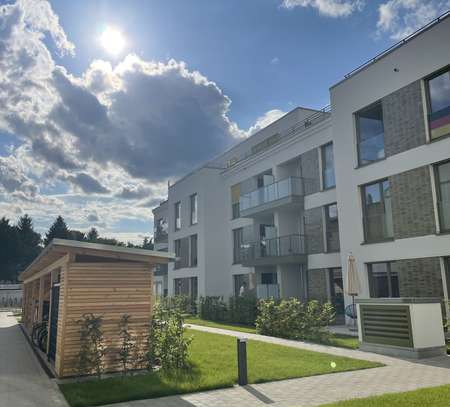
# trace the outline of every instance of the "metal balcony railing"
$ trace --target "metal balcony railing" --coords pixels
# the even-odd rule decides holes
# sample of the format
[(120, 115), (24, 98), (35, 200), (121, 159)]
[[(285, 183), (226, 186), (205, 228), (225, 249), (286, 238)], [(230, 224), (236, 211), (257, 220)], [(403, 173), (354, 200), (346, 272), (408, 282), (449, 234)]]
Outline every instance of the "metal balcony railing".
[(243, 262), (253, 261), (264, 258), (275, 257), (298, 255), (307, 255), (306, 240), (305, 235), (295, 234), (284, 236), (268, 239), (264, 239), (259, 241), (243, 244), (241, 248), (241, 255)]
[(265, 186), (240, 196), (240, 211), (244, 211), (268, 203), (291, 196), (303, 196), (312, 192), (315, 180), (297, 177), (289, 177)]
[(155, 230), (154, 235), (154, 243), (167, 243), (168, 241), (168, 235), (167, 230), (159, 227), (158, 226)]

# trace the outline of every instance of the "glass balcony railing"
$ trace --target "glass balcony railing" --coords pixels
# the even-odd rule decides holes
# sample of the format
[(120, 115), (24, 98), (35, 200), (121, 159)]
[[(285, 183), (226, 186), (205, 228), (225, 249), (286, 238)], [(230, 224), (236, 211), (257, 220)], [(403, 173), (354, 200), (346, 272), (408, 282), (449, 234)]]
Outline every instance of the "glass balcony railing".
[(261, 240), (260, 241), (243, 244), (241, 248), (241, 256), (244, 263), (266, 258), (297, 255), (307, 255), (306, 240), (304, 235), (294, 234), (285, 236)]
[(154, 243), (167, 243), (168, 241), (168, 237), (167, 228), (156, 227), (154, 233)]
[(289, 177), (284, 179), (262, 187), (241, 196), (240, 199), (240, 211), (244, 211), (258, 206), (291, 196), (303, 196), (309, 193), (312, 189), (312, 184), (314, 180), (297, 177)]

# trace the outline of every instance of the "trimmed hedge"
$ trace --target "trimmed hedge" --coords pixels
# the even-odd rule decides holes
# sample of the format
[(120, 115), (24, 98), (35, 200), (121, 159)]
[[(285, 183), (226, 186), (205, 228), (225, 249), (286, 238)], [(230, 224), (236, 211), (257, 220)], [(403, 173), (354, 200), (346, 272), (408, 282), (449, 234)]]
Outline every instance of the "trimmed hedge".
[(330, 339), (331, 333), (325, 328), (333, 322), (335, 318), (335, 312), (333, 306), (329, 303), (321, 304), (315, 300), (303, 303), (294, 298), (287, 300), (276, 301), (273, 299), (260, 300), (258, 304), (258, 315), (256, 321), (256, 329), (259, 334), (299, 340), (309, 340), (326, 342)]
[(201, 319), (209, 320), (219, 322), (228, 322), (254, 326), (255, 324), (257, 312), (257, 298), (251, 295), (247, 295), (240, 297), (229, 297), (228, 305), (223, 299), (223, 297), (215, 296), (217, 297), (210, 296), (199, 298), (198, 314)]

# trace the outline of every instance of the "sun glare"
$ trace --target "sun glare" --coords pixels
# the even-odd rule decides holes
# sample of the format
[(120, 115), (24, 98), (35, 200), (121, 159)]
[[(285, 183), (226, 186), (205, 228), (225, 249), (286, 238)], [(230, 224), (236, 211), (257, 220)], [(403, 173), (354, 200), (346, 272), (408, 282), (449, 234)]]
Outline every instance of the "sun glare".
[(125, 38), (120, 31), (115, 28), (111, 27), (106, 27), (102, 33), (100, 37), (100, 43), (103, 48), (109, 53), (115, 56), (121, 53), (124, 48), (126, 44)]

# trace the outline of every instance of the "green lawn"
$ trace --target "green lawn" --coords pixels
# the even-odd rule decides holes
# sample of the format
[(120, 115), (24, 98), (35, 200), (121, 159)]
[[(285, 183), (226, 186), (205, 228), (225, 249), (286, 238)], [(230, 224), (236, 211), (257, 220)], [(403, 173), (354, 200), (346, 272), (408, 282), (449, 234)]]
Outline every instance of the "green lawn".
[(322, 407), (377, 407), (384, 406), (407, 407), (448, 407), (450, 402), (450, 385), (428, 388), (408, 392), (389, 394), (380, 396), (358, 399), (323, 405)]
[[(191, 373), (180, 373), (175, 376), (168, 376), (158, 372), (150, 374), (123, 378), (112, 378), (99, 381), (95, 380), (82, 383), (73, 383), (61, 385), (61, 389), (69, 403), (73, 407), (100, 405), (123, 401), (157, 397), (233, 386), (237, 381), (236, 339), (229, 336), (206, 333), (192, 330), (188, 330), (187, 334), (195, 336), (191, 346), (191, 363), (193, 367)], [(248, 355), (249, 382), (254, 383), (361, 369), (381, 366), (380, 364), (308, 351), (256, 341), (249, 341), (247, 349)]]
[[(241, 325), (237, 324), (225, 323), (210, 321), (198, 318), (199, 317), (191, 317), (185, 319), (185, 324), (193, 324), (197, 325), (210, 327), (230, 330), (242, 332), (247, 333), (256, 333), (256, 328), (251, 326)], [(358, 338), (348, 335), (341, 335), (335, 334), (327, 344), (328, 345), (352, 349), (358, 349)]]

